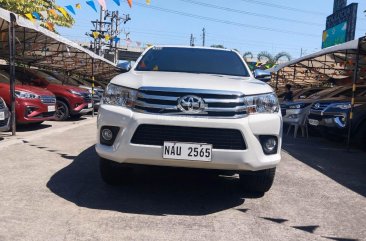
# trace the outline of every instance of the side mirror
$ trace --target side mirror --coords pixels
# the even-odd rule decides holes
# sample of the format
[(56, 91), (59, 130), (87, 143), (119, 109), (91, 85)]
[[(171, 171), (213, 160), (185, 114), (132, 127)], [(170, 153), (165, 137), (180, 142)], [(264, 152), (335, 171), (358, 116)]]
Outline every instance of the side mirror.
[(131, 67), (131, 63), (129, 62), (125, 62), (121, 63), (118, 63), (117, 66), (120, 70), (120, 71), (124, 73), (130, 71)]
[(255, 78), (264, 82), (269, 82), (271, 79), (271, 73), (265, 70), (257, 69), (253, 71)]

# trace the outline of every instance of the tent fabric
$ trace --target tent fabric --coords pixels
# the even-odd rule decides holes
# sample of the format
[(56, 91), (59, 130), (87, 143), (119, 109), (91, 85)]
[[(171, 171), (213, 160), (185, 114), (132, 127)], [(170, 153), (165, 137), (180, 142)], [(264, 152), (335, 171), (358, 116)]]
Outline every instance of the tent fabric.
[[(119, 74), (119, 70), (115, 64), (67, 39), (40, 26), (38, 22), (34, 23), (20, 16), (15, 14), (16, 18), (15, 30), (16, 40), (16, 54), (15, 59), (17, 64), (64, 72), (92, 78), (92, 69), (94, 69), (94, 78), (107, 83), (110, 79)], [(9, 52), (8, 37), (10, 17), (11, 12), (0, 8), (0, 59), (9, 60)]]
[[(298, 86), (315, 86), (331, 84), (338, 81), (341, 82), (346, 83), (351, 81), (357, 60), (358, 44), (360, 40), (359, 75), (358, 82), (364, 82), (366, 79), (366, 41), (364, 37), (359, 40), (355, 40), (339, 45), (324, 49), (320, 51), (279, 65), (269, 69), (270, 72), (278, 74), (278, 83), (280, 86), (289, 83)], [(277, 75), (272, 79), (272, 84), (276, 83)]]

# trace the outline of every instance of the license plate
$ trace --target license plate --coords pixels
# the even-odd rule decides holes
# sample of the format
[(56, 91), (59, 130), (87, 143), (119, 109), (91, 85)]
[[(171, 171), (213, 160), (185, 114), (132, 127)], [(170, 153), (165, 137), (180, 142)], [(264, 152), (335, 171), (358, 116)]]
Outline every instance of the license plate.
[(5, 120), (5, 112), (0, 112), (0, 120)]
[(314, 126), (318, 126), (319, 125), (319, 121), (318, 120), (310, 119), (309, 120), (309, 124)]
[(92, 108), (92, 103), (88, 103), (88, 108)]
[(200, 161), (210, 162), (211, 161), (212, 153), (212, 145), (208, 144), (190, 143), (168, 142), (164, 142), (163, 151), (163, 158), (166, 159), (187, 160)]
[(48, 112), (55, 112), (56, 108), (55, 110), (55, 106), (48, 106)]

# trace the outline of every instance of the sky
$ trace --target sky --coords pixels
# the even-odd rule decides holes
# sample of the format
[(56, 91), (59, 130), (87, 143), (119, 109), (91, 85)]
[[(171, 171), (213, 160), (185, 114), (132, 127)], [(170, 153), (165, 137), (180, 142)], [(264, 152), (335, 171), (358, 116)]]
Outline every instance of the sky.
[[(227, 48), (239, 50), (241, 53), (249, 51), (256, 55), (262, 51), (267, 51), (274, 55), (282, 51), (290, 53), (293, 58), (298, 58), (301, 54), (305, 55), (321, 50), (322, 33), (325, 28), (326, 18), (333, 10), (333, 0), (223, 0), (151, 0), (151, 4), (147, 5), (144, 0), (133, 0), (133, 7), (129, 8), (125, 0), (121, 0), (121, 6), (117, 6), (113, 0), (106, 0), (107, 8), (112, 11), (118, 10), (122, 14), (129, 14), (132, 20), (123, 26), (125, 32), (129, 32), (130, 39), (134, 42), (140, 42), (144, 44), (152, 44), (189, 45), (191, 33), (195, 38), (195, 45), (202, 45), (202, 29), (206, 28), (206, 46), (221, 44)], [(92, 27), (91, 21), (99, 18), (99, 6), (97, 0), (93, 0), (98, 8), (97, 14), (82, 0), (56, 0), (57, 5), (62, 6), (81, 3), (82, 9), (78, 10), (75, 16), (76, 24), (71, 28), (57, 28), (58, 32), (69, 39), (84, 42), (91, 42), (91, 38), (85, 35)], [(366, 35), (366, 16), (363, 12), (366, 8), (366, 0), (348, 0), (348, 4), (355, 2), (359, 4), (356, 32), (356, 38)], [(126, 38), (122, 34), (121, 39)]]

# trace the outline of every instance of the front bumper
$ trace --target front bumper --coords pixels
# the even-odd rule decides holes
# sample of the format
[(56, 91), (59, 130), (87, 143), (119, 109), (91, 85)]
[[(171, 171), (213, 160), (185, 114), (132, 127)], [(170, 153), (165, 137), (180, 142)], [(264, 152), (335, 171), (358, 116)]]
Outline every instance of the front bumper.
[(333, 114), (328, 114), (324, 115), (316, 113), (310, 113), (308, 117), (310, 124), (316, 127), (332, 128), (337, 129), (341, 131), (347, 129), (347, 116), (344, 114), (335, 113)]
[[(96, 150), (99, 156), (111, 160), (121, 163), (181, 167), (210, 169), (229, 170), (250, 170), (254, 171), (271, 168), (275, 167), (281, 160), (280, 152), (282, 140), (282, 118), (280, 113), (276, 114), (265, 114), (251, 115), (247, 117), (238, 119), (191, 118), (193, 117), (171, 116), (157, 115), (137, 113), (127, 109), (115, 106), (103, 105), (99, 108), (98, 119), (98, 130)], [(241, 131), (247, 147), (246, 150), (236, 150), (212, 149), (212, 161), (208, 162), (177, 160), (162, 159), (163, 147), (159, 146), (132, 144), (131, 141), (137, 127), (142, 124), (149, 124), (173, 126), (181, 126), (190, 127), (235, 129)], [(108, 146), (100, 144), (99, 134), (102, 126), (115, 126), (121, 128), (112, 146)], [(265, 155), (259, 140), (259, 135), (272, 135), (278, 137), (278, 147), (277, 154), (269, 155)]]
[(0, 132), (7, 131), (10, 129), (10, 116), (11, 116), (9, 111), (8, 108), (3, 108), (5, 109), (0, 109), (0, 112), (3, 112), (4, 114), (4, 118), (2, 121), (0, 118)]
[[(21, 124), (30, 123), (34, 123), (46, 121), (55, 119), (54, 118), (55, 112), (55, 104), (46, 104), (41, 102), (41, 100), (37, 99), (16, 99), (16, 115), (17, 123)], [(50, 110), (49, 112), (49, 107), (53, 107), (51, 112)]]

